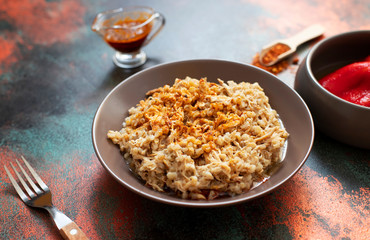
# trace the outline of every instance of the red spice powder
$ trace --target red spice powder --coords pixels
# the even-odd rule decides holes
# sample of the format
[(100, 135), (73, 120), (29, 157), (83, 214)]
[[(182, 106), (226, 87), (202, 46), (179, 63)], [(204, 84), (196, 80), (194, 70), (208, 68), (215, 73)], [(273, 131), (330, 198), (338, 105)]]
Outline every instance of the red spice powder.
[(274, 61), (282, 54), (290, 50), (290, 47), (287, 45), (280, 43), (276, 43), (278, 44), (273, 45), (265, 54), (262, 58), (262, 63), (267, 65), (268, 64), (272, 63)]
[(289, 65), (288, 61), (287, 60), (283, 60), (271, 66), (266, 66), (262, 65), (259, 59), (259, 53), (257, 53), (254, 57), (252, 61), (252, 65), (253, 65), (268, 71), (276, 75), (277, 74), (287, 69)]
[(274, 61), (282, 54), (290, 50), (290, 48), (287, 44), (278, 43), (274, 45), (265, 53), (262, 58), (262, 62), (261, 64), (260, 58), (260, 54), (258, 52), (253, 59), (252, 64), (256, 66), (266, 70), (274, 74), (277, 74), (288, 68), (289, 63), (285, 60), (282, 60), (271, 66), (266, 66), (262, 64), (262, 63), (266, 64), (268, 64)]

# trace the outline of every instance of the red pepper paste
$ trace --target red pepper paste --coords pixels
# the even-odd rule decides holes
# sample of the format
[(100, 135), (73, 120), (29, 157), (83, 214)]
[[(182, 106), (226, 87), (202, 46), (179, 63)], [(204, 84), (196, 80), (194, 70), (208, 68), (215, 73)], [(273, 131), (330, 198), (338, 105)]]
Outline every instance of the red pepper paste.
[(356, 104), (368, 107), (370, 107), (370, 56), (365, 59), (365, 61), (353, 63), (345, 66), (326, 76), (318, 82), (326, 89), (335, 95), (343, 99)]

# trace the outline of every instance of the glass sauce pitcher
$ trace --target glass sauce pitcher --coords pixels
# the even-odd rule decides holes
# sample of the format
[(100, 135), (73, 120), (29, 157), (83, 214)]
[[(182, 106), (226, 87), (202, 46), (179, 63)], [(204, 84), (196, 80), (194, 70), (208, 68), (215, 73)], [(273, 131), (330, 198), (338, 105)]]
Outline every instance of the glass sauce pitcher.
[(116, 52), (113, 57), (113, 61), (118, 67), (125, 68), (134, 68), (143, 65), (146, 61), (147, 58), (145, 53), (141, 48), (146, 45), (158, 34), (165, 24), (165, 19), (163, 15), (155, 11), (151, 7), (132, 6), (134, 7), (121, 8), (100, 13), (96, 16), (92, 25), (92, 30), (99, 34)]

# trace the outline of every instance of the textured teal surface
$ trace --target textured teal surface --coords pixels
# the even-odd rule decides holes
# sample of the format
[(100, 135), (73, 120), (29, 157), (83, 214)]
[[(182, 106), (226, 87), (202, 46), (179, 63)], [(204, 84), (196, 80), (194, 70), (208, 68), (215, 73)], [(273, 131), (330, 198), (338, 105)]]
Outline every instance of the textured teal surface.
[[(267, 196), (235, 206), (211, 209), (183, 208), (165, 205), (145, 199), (126, 189), (113, 179), (101, 165), (95, 155), (91, 139), (91, 126), (95, 112), (102, 100), (117, 84), (138, 71), (162, 63), (186, 59), (215, 58), (250, 63), (255, 53), (263, 46), (273, 40), (291, 35), (315, 21), (324, 25), (327, 29), (326, 36), (346, 31), (368, 28), (369, 16), (366, 0), (340, 2), (331, 0), (319, 4), (315, 1), (257, 1), (253, 0), (209, 1), (105, 1), (63, 0), (58, 1), (32, 0), (11, 1), (0, 0), (0, 217), (0, 239), (60, 239), (59, 233), (46, 212), (25, 206), (16, 195), (2, 166), (24, 154), (52, 190), (55, 204), (78, 224), (91, 239), (331, 239), (369, 239), (370, 213), (369, 151), (355, 148), (339, 143), (317, 132), (312, 152), (302, 169), (282, 187)], [(113, 51), (89, 28), (97, 12), (118, 7), (138, 4), (150, 5), (165, 15), (167, 22), (165, 28), (152, 43), (145, 48), (149, 58), (143, 67), (132, 70), (117, 69), (112, 62)], [(292, 86), (297, 65), (293, 65), (279, 76), (281, 80)], [(302, 60), (312, 45), (304, 45), (295, 56)]]

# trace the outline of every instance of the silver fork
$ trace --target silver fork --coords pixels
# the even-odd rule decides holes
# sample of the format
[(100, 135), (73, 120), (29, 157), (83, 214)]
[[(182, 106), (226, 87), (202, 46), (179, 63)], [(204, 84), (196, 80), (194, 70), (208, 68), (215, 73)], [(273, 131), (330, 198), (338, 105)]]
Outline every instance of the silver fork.
[(39, 176), (22, 155), (21, 157), (25, 165), (36, 181), (38, 185), (38, 187), (35, 183), (24, 169), (17, 159), (16, 161), (18, 166), (26, 179), (31, 186), (34, 191), (32, 191), (28, 185), (22, 177), (11, 162), (10, 164), (22, 185), (25, 190), (27, 194), (23, 191), (6, 166), (4, 164), (4, 167), (11, 181), (11, 182), (19, 196), (28, 206), (42, 208), (47, 210), (53, 219), (61, 234), (64, 239), (76, 240), (79, 239), (88, 239), (75, 222), (74, 222), (64, 214), (57, 209), (52, 203), (52, 196), (51, 192), (46, 184), (42, 180)]

